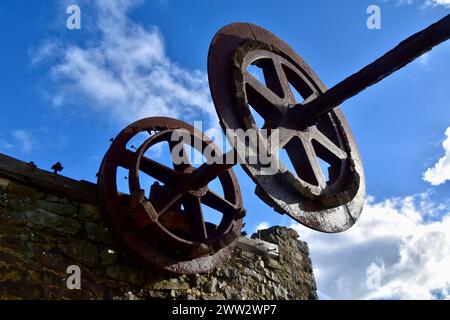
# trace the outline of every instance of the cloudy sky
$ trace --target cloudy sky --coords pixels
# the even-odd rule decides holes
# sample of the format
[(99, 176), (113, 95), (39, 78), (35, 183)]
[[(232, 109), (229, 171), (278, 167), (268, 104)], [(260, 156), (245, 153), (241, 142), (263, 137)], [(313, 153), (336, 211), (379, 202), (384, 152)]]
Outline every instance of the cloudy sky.
[[(0, 38), (3, 44), (0, 54), (0, 151), (47, 169), (58, 160), (63, 163), (65, 176), (94, 181), (102, 157), (109, 145), (109, 140), (131, 121), (153, 115), (166, 115), (188, 121), (203, 120), (205, 127), (217, 127), (218, 123), (210, 96), (206, 72), (206, 60), (209, 44), (217, 29), (230, 22), (245, 21), (259, 24), (287, 41), (315, 70), (327, 85), (331, 86), (387, 51), (403, 39), (427, 26), (450, 12), (450, 0), (294, 1), (239, 1), (109, 0), (87, 1), (29, 2), (26, 7), (17, 1), (0, 3)], [(360, 221), (348, 232), (332, 235), (317, 233), (274, 213), (254, 195), (252, 183), (240, 168), (236, 169), (244, 194), (244, 204), (248, 211), (246, 230), (252, 234), (258, 227), (279, 224), (293, 227), (310, 246), (320, 297), (333, 299), (450, 298), (450, 79), (450, 43), (445, 43), (387, 79), (342, 105), (358, 143), (366, 172), (368, 199)], [(67, 30), (66, 25), (66, 7), (75, 3), (81, 7), (81, 30)], [(372, 4), (381, 6), (382, 30), (367, 30), (367, 7)]]

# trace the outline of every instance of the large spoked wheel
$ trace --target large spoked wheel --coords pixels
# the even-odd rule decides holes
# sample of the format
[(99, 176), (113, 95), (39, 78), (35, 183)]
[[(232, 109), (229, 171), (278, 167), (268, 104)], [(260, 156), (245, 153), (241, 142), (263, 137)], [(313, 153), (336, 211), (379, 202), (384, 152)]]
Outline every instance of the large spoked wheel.
[[(220, 150), (203, 134), (186, 123), (168, 118), (158, 117), (144, 119), (131, 124), (116, 137), (102, 162), (98, 181), (103, 212), (111, 230), (117, 239), (134, 258), (146, 266), (163, 270), (173, 273), (199, 273), (208, 271), (229, 256), (241, 232), (243, 214), (241, 194), (235, 175), (231, 169), (218, 176), (217, 181), (208, 181), (201, 185), (192, 186), (191, 178), (196, 169), (191, 162), (191, 154), (195, 148), (206, 160)], [(122, 193), (118, 190), (124, 183), (123, 177), (118, 177), (118, 168), (127, 170), (128, 192)], [(151, 155), (169, 149), (171, 154), (159, 155), (158, 159), (167, 158), (169, 163), (157, 162)], [(211, 210), (221, 215), (210, 221), (205, 218)], [(134, 146), (137, 136), (144, 141), (138, 146)], [(209, 188), (213, 183), (218, 191)]]
[[(265, 128), (269, 133), (269, 138), (276, 130), (278, 137), (275, 161), (278, 170), (272, 174), (265, 174), (261, 172), (262, 163), (244, 163), (244, 169), (257, 184), (257, 195), (280, 212), (289, 214), (295, 220), (313, 229), (326, 232), (341, 232), (352, 226), (358, 218), (363, 208), (365, 189), (364, 174), (360, 156), (350, 130), (342, 113), (338, 108), (316, 120), (314, 124), (304, 128), (293, 121), (290, 112), (297, 103), (310, 101), (327, 89), (308, 65), (284, 42), (269, 32), (257, 26), (249, 24), (232, 24), (221, 29), (216, 35), (210, 47), (208, 63), (208, 73), (212, 95), (223, 129), (254, 129), (258, 132)], [(236, 147), (236, 140), (230, 142)]]

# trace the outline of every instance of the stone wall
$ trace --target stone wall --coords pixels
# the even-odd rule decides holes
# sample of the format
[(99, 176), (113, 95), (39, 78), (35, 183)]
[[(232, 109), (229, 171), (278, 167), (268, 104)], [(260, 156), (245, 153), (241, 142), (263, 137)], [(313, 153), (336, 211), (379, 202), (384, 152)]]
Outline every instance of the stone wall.
[[(162, 298), (187, 299), (316, 299), (316, 289), (307, 244), (298, 240), (296, 231), (281, 227), (274, 227), (252, 236), (278, 245), (280, 256), (276, 259), (237, 248), (228, 260), (208, 274), (173, 277), (163, 275), (134, 266), (116, 246), (102, 220), (96, 201), (95, 186), (89, 183), (76, 181), (37, 169), (34, 165), (25, 163), (0, 155), (0, 299), (139, 299)], [(69, 290), (66, 285), (67, 269), (71, 264), (81, 267), (81, 289)]]

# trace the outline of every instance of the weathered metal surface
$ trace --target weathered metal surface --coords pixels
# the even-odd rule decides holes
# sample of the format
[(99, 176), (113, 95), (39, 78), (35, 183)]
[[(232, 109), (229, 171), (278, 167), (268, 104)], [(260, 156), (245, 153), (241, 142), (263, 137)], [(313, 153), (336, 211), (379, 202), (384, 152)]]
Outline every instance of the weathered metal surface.
[[(242, 229), (242, 198), (236, 178), (231, 169), (225, 171), (217, 177), (225, 192), (223, 197), (208, 188), (209, 181), (202, 185), (194, 187), (191, 181), (194, 170), (183, 146), (182, 150), (183, 161), (180, 165), (175, 161), (172, 169), (146, 156), (146, 152), (158, 143), (168, 143), (171, 151), (178, 143), (189, 144), (203, 153), (206, 147), (220, 152), (214, 144), (200, 132), (186, 123), (169, 118), (155, 117), (137, 121), (126, 128), (115, 138), (102, 163), (98, 180), (102, 210), (112, 232), (125, 249), (139, 262), (146, 266), (173, 273), (198, 273), (207, 272), (231, 254)], [(118, 192), (116, 176), (119, 166), (129, 170), (128, 178), (130, 195), (123, 195)], [(204, 221), (202, 205), (208, 206), (222, 213), (222, 219), (218, 225)], [(150, 137), (137, 148), (127, 150), (127, 145), (132, 138), (146, 131)], [(140, 172), (147, 174), (157, 180), (149, 190), (141, 189)], [(182, 129), (190, 135), (191, 141), (172, 141), (172, 132), (177, 129)]]
[[(223, 129), (259, 129), (250, 110), (250, 105), (265, 121), (263, 128), (280, 130), (280, 147), (286, 150), (296, 173), (290, 172), (281, 162), (278, 172), (273, 175), (261, 174), (262, 163), (251, 164), (245, 163), (243, 167), (258, 186), (256, 194), (277, 211), (286, 213), (299, 222), (313, 229), (325, 232), (341, 232), (352, 226), (358, 218), (363, 208), (365, 189), (364, 173), (358, 150), (342, 112), (337, 108), (317, 120), (317, 124), (305, 128), (287, 120), (286, 114), (297, 102), (291, 89), (291, 85), (308, 101), (325, 92), (326, 88), (309, 66), (284, 42), (269, 32), (255, 25), (240, 23), (225, 26), (218, 32), (212, 42), (208, 57), (208, 74), (213, 100)], [(265, 85), (252, 76), (246, 69), (251, 64), (256, 65), (263, 70)], [(324, 176), (323, 172), (320, 168), (318, 158), (329, 163), (329, 182)], [(230, 141), (234, 147), (236, 141)]]
[(292, 109), (292, 113), (288, 116), (295, 121), (306, 124), (312, 123), (317, 119), (348, 99), (390, 75), (394, 72), (405, 66), (420, 56), (429, 51), (435, 46), (450, 39), (450, 14), (437, 22), (406, 39), (394, 48), (376, 60), (337, 84), (316, 98), (306, 103), (301, 104)]
[[(75, 201), (82, 203), (88, 203), (98, 207), (99, 203), (97, 186), (91, 182), (74, 180), (60, 175), (56, 175), (48, 171), (42, 170), (31, 164), (0, 154), (0, 189), (7, 189), (10, 180), (20, 184), (25, 184), (28, 186), (36, 188), (42, 191)], [(278, 254), (278, 246), (274, 244), (256, 239), (251, 239), (244, 237), (238, 237), (236, 248), (237, 247), (244, 251), (263, 255), (267, 255), (276, 258)], [(176, 224), (180, 228), (186, 228), (186, 223), (169, 217), (166, 223)], [(161, 218), (166, 218), (164, 214)], [(5, 197), (5, 204), (7, 200)]]
[[(232, 162), (228, 155), (223, 155), (211, 141), (200, 132), (183, 122), (168, 118), (147, 118), (134, 123), (122, 131), (112, 143), (102, 162), (98, 182), (103, 212), (112, 232), (131, 256), (144, 265), (173, 273), (194, 273), (207, 272), (230, 254), (240, 235), (245, 214), (238, 184), (231, 168), (244, 159), (243, 168), (257, 185), (255, 193), (279, 213), (286, 213), (299, 222), (313, 229), (325, 232), (340, 232), (348, 229), (357, 221), (363, 208), (365, 193), (365, 178), (360, 156), (349, 127), (338, 105), (347, 99), (401, 68), (434, 46), (449, 39), (450, 33), (450, 14), (440, 21), (406, 40), (377, 60), (328, 90), (310, 67), (284, 42), (266, 30), (255, 25), (242, 23), (231, 24), (221, 29), (213, 39), (208, 56), (208, 75), (214, 104), (224, 130), (256, 130), (257, 136), (229, 136), (232, 147)], [(182, 163), (177, 163), (172, 157), (173, 167), (168, 167), (146, 156), (148, 150), (161, 143), (167, 143), (171, 151), (178, 146), (187, 144), (203, 153), (208, 147), (214, 149), (216, 155), (208, 154), (211, 158), (220, 155), (224, 161), (217, 163), (210, 159), (198, 168), (191, 166), (185, 147), (181, 148)], [(239, 242), (240, 247), (277, 257), (277, 248), (245, 239)], [(128, 170), (129, 194), (119, 194), (117, 187), (117, 170), (120, 166)], [(222, 213), (222, 219), (217, 225), (205, 221), (202, 206), (208, 206)], [(145, 131), (150, 135), (139, 147), (126, 148), (131, 139)], [(263, 163), (258, 156), (253, 163), (249, 161), (248, 148), (255, 154), (271, 154), (271, 164)], [(225, 192), (223, 198), (208, 188), (208, 184), (217, 177)], [(141, 186), (140, 175), (141, 171), (157, 181), (147, 190)], [(270, 148), (269, 138), (262, 135), (261, 129), (266, 129), (275, 137), (275, 128), (278, 135), (276, 150)], [(189, 142), (184, 140), (172, 141), (173, 134), (179, 128), (188, 132)], [(287, 152), (287, 159), (294, 168), (291, 172), (277, 153), (282, 149)], [(251, 65), (261, 69), (262, 77), (258, 79), (249, 72)], [(259, 124), (251, 109), (263, 119), (263, 124)], [(246, 150), (238, 149), (238, 144), (247, 146)], [(268, 166), (276, 171), (267, 174)]]

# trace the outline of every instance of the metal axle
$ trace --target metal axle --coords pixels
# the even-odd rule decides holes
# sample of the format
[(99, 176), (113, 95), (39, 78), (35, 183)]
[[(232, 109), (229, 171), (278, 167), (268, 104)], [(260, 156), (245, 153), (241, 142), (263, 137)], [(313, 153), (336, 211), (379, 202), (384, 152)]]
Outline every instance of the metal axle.
[[(320, 116), (329, 112), (346, 100), (356, 95), (370, 86), (376, 83), (405, 66), (434, 47), (450, 38), (450, 14), (442, 19), (408, 38), (391, 50), (370, 64), (345, 79), (313, 100), (304, 104), (298, 104), (291, 109), (289, 113), (286, 121), (291, 123), (293, 121), (297, 127), (299, 123), (305, 127), (314, 123)], [(238, 163), (235, 156), (230, 154), (235, 152), (233, 150), (223, 156), (221, 163), (204, 164), (193, 172), (191, 179), (192, 186), (202, 187), (214, 179), (222, 173), (228, 170)]]
[(394, 48), (376, 60), (359, 71), (351, 75), (311, 101), (304, 104), (298, 104), (294, 106), (288, 114), (288, 118), (305, 126), (312, 124), (322, 115), (327, 113), (348, 99), (356, 95), (370, 86), (385, 78), (408, 64), (420, 56), (429, 51), (435, 46), (450, 39), (450, 14), (433, 24), (403, 41)]
[(211, 181), (218, 177), (221, 174), (227, 171), (239, 163), (238, 162), (234, 150), (232, 150), (227, 153), (223, 154), (222, 158), (220, 162), (216, 162), (211, 164), (205, 163), (193, 172), (190, 180), (190, 184), (196, 188), (200, 188), (206, 185)]

